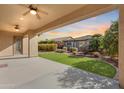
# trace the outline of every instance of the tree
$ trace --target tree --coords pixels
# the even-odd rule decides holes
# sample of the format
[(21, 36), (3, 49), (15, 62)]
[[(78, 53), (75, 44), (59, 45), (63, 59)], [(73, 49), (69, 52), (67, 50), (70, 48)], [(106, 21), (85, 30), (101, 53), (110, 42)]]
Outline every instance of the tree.
[(113, 23), (112, 21), (112, 24), (108, 30), (106, 31), (103, 42), (104, 42), (104, 47), (106, 51), (107, 54), (111, 56), (117, 56), (118, 54), (118, 37), (119, 39), (118, 32), (118, 21), (114, 21)]
[(92, 36), (92, 40), (90, 42), (90, 46), (89, 47), (91, 51), (99, 51), (100, 49), (100, 47), (102, 36), (101, 34), (96, 34)]

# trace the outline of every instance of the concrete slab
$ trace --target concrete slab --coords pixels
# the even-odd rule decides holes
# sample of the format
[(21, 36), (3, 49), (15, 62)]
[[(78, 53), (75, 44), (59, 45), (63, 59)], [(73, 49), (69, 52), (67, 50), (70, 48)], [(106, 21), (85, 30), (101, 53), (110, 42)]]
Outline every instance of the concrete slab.
[(28, 55), (16, 55), (12, 56), (0, 56), (0, 60), (11, 59), (17, 59), (24, 58), (28, 58)]
[(81, 70), (74, 68), (73, 67), (58, 63), (42, 58), (35, 57), (35, 58), (14, 59), (4, 60), (0, 60), (0, 64), (8, 64), (8, 67), (4, 68), (0, 68), (0, 88), (8, 88), (27, 89), (45, 89), (70, 88), (105, 88), (110, 89), (115, 88), (119, 88), (118, 81), (105, 77), (94, 74)]

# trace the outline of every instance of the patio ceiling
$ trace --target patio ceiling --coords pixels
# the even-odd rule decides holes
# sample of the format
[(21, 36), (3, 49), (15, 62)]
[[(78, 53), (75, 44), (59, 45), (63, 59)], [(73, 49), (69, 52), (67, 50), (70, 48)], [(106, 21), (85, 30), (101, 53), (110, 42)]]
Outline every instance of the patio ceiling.
[[(76, 4), (41, 4), (33, 5), (38, 7), (38, 9), (41, 9), (49, 13), (47, 14), (49, 15), (40, 14), (41, 18), (41, 20), (38, 20), (36, 17), (36, 16), (29, 14), (25, 16), (23, 16), (21, 15), (29, 9), (21, 5), (17, 4), (15, 5), (0, 5), (0, 31), (7, 31), (16, 32), (14, 28), (14, 27), (17, 23), (20, 27), (20, 31), (17, 33), (26, 33), (31, 31), (35, 33), (40, 33), (51, 30), (51, 29), (55, 29), (55, 28), (63, 26), (71, 23), (97, 15), (111, 10), (117, 8), (117, 5), (104, 4), (100, 5), (96, 4), (92, 5)], [(20, 20), (21, 17), (25, 18), (23, 19), (25, 20)], [(28, 6), (27, 4), (26, 6)]]
[[(35, 17), (37, 16), (32, 15), (29, 13), (28, 15), (24, 16), (21, 15), (29, 9), (25, 7), (24, 7), (21, 5), (0, 5), (0, 31), (10, 31), (15, 32), (14, 27), (14, 25), (18, 24), (20, 27), (20, 31), (17, 33), (22, 33), (28, 30), (34, 30), (40, 28), (45, 25), (51, 22), (68, 14), (80, 8), (86, 6), (81, 4), (75, 5), (70, 4), (68, 5), (69, 4), (63, 5), (61, 5), (57, 4), (59, 5), (51, 4), (53, 5), (47, 4), (36, 4), (38, 5), (33, 5), (38, 7), (38, 9), (41, 9), (49, 13), (47, 14), (49, 15), (40, 14), (41, 18), (41, 20), (39, 20)], [(21, 17), (25, 18), (23, 19), (25, 20), (20, 20)]]

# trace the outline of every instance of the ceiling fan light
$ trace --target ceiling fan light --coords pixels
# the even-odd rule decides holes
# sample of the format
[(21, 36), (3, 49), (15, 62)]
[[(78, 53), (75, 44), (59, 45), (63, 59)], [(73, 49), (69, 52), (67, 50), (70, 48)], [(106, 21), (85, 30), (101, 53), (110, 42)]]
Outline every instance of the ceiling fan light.
[(34, 10), (30, 10), (30, 13), (34, 15), (36, 15), (38, 13)]
[(20, 20), (24, 20), (23, 16), (22, 18), (21, 16)]
[(16, 29), (17, 33), (19, 30), (20, 29)]

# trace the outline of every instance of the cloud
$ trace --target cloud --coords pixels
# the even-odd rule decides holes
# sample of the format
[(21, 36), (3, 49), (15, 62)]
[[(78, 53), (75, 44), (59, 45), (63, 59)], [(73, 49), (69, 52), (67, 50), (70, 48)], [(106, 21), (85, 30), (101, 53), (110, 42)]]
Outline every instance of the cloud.
[(52, 31), (48, 32), (48, 34), (55, 35), (63, 33), (61, 32)]
[(45, 33), (44, 32), (41, 36), (40, 34), (39, 41), (42, 40), (50, 39), (62, 37), (67, 37), (68, 36), (67, 33), (63, 32), (50, 31)]
[(76, 31), (68, 32), (67, 34), (70, 36), (74, 37), (78, 37), (88, 35), (100, 34), (104, 35), (105, 31), (110, 27), (110, 24), (99, 24), (101, 25), (96, 25), (88, 26), (83, 29), (80, 29)]
[(68, 28), (66, 32), (66, 28), (62, 29), (61, 31), (57, 30), (58, 31), (55, 30), (44, 33), (41, 37), (43, 39), (47, 38), (48, 39), (56, 38), (60, 37), (64, 37), (71, 36), (75, 38), (75, 37), (79, 37), (87, 35), (101, 34), (104, 35), (105, 31), (109, 28), (111, 24), (109, 23), (101, 23), (103, 24), (99, 24), (87, 25), (89, 24), (82, 25), (82, 28), (80, 24), (80, 28), (79, 26), (78, 29), (73, 29), (70, 31), (68, 31)]

